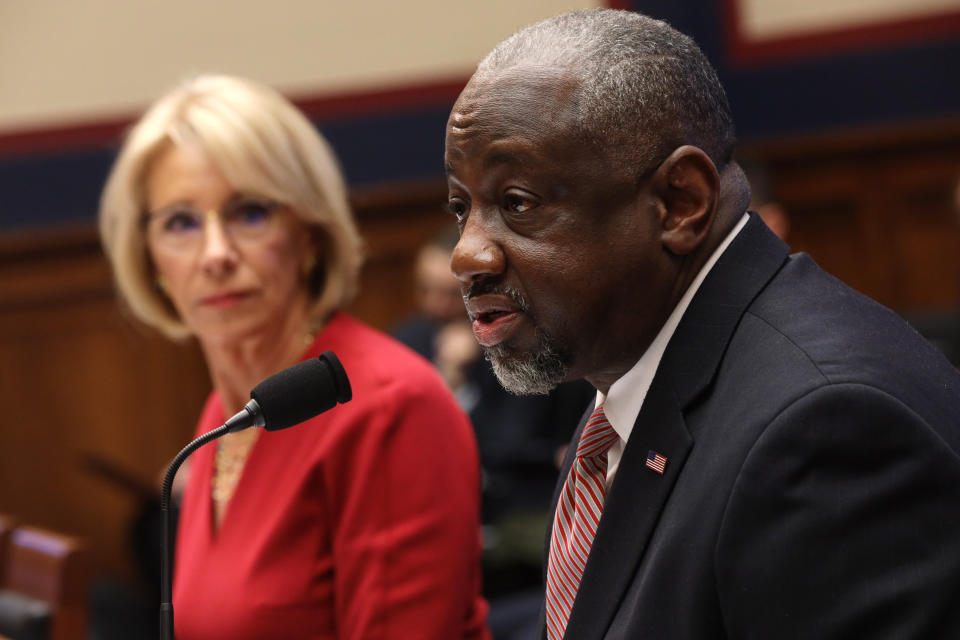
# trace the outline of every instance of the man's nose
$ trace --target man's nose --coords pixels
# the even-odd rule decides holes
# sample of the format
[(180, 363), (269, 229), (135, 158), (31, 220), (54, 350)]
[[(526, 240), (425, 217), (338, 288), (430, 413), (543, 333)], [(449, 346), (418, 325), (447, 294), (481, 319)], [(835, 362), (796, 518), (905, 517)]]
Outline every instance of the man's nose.
[(468, 284), (480, 277), (502, 275), (505, 268), (505, 257), (501, 248), (488, 231), (479, 216), (471, 216), (466, 223), (451, 258), (451, 270), (462, 284)]

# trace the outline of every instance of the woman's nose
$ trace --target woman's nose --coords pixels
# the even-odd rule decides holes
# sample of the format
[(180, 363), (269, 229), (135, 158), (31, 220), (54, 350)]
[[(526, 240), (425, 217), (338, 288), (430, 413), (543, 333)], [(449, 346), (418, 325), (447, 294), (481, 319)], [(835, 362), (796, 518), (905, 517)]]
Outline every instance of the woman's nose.
[(219, 215), (214, 211), (209, 211), (204, 218), (204, 228), (202, 248), (202, 259), (204, 268), (213, 273), (220, 274), (224, 269), (228, 269), (235, 264), (237, 257), (237, 251)]

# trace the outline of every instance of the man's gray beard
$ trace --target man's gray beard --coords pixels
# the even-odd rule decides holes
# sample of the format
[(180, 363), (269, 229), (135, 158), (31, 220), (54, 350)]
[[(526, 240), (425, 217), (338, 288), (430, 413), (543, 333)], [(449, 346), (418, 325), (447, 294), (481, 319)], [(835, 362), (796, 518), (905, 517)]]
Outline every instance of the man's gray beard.
[(537, 330), (538, 344), (536, 350), (531, 353), (523, 353), (519, 354), (508, 349), (502, 344), (484, 348), (484, 356), (492, 365), (494, 372), (500, 383), (507, 391), (516, 395), (546, 395), (565, 379), (569, 371), (568, 359), (556, 348), (549, 336)]

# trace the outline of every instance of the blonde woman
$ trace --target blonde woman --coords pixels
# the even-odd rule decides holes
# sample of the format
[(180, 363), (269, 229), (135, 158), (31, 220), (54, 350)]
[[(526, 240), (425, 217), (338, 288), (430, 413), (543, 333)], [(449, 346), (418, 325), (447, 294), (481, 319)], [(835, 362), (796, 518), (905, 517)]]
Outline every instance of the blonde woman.
[(179, 522), (174, 577), (175, 636), (180, 640), (419, 638), (486, 638), (485, 604), (479, 595), (478, 468), (471, 427), (431, 366), (391, 339), (353, 319), (342, 310), (356, 289), (362, 250), (335, 157), (310, 122), (282, 96), (268, 87), (234, 77), (204, 76), (185, 83), (158, 100), (128, 134), (105, 187), (100, 214), (101, 233), (121, 297), (134, 316), (173, 339), (196, 338), (206, 359), (213, 389), (196, 428), (198, 434), (216, 427), (245, 404), (252, 386), (274, 372), (329, 349), (335, 351), (349, 375), (355, 399), (294, 429), (272, 432), (253, 429), (227, 436), (194, 454)]

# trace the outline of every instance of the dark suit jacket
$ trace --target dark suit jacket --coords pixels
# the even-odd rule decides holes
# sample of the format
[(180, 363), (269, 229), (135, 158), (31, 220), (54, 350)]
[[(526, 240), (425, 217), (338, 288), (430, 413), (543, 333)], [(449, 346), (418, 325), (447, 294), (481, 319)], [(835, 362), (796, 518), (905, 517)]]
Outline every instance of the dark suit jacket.
[[(960, 638), (960, 377), (943, 356), (891, 312), (830, 277), (803, 254), (788, 257), (788, 249), (754, 216), (719, 260), (692, 301), (669, 345), (629, 439), (606, 505), (564, 637), (577, 640), (635, 638), (668, 639), (855, 639)], [(644, 466), (650, 450), (668, 457), (663, 476)]]

